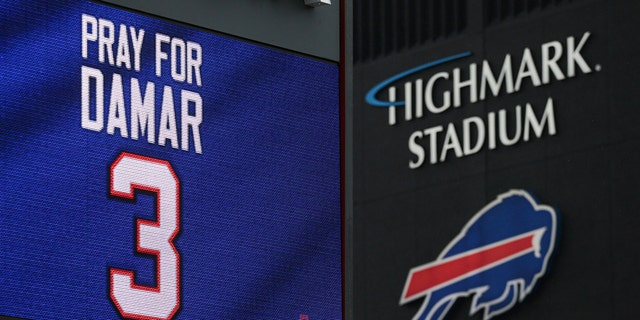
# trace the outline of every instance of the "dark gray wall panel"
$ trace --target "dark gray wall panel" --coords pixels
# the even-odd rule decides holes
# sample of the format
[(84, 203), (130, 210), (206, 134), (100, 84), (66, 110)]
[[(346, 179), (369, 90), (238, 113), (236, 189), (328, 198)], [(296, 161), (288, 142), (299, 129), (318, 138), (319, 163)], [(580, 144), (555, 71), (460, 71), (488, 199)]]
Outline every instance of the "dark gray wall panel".
[(141, 1), (119, 0), (104, 0), (104, 1), (122, 6), (228, 34), (337, 62), (339, 58), (339, 14), (340, 0), (333, 0), (331, 5), (326, 5), (313, 8), (305, 5), (303, 0), (181, 0)]
[[(407, 0), (400, 4), (398, 0), (355, 1), (354, 50), (354, 263), (353, 267), (354, 319), (411, 319), (421, 307), (423, 298), (400, 306), (399, 301), (410, 268), (434, 261), (474, 214), (498, 195), (510, 189), (525, 189), (558, 211), (558, 241), (547, 273), (528, 297), (506, 313), (491, 319), (637, 319), (640, 314), (635, 302), (636, 288), (640, 285), (637, 232), (640, 225), (638, 193), (640, 189), (640, 129), (639, 59), (640, 47), (636, 39), (640, 2), (633, 0), (495, 0), (469, 1), (451, 16), (467, 20), (460, 29), (424, 38), (422, 31), (429, 28), (428, 14), (416, 15), (410, 11), (413, 6), (442, 5), (442, 0)], [(367, 92), (381, 82), (406, 70), (461, 52), (472, 52), (468, 58), (407, 75), (393, 83), (397, 90), (397, 101), (404, 100), (404, 83), (420, 78), (425, 81), (438, 72), (449, 72), (459, 67), (466, 77), (470, 62), (480, 63), (485, 59), (495, 67), (510, 53), (516, 73), (525, 47), (530, 49), (535, 61), (540, 61), (541, 44), (551, 41), (565, 42), (570, 35), (578, 42), (587, 31), (591, 34), (581, 53), (593, 71), (535, 87), (528, 81), (514, 94), (504, 94), (471, 104), (464, 88), (461, 107), (438, 114), (426, 113), (423, 118), (405, 121), (403, 107), (398, 107), (396, 126), (388, 126), (388, 109), (370, 106), (365, 99)], [(450, 152), (446, 161), (412, 170), (408, 165), (413, 156), (406, 145), (412, 132), (451, 123), (460, 128), (462, 120), (474, 116), (485, 118), (490, 111), (507, 110), (512, 116), (515, 106), (530, 103), (539, 116), (549, 97), (553, 98), (557, 134), (492, 150), (484, 149), (472, 156), (457, 158)], [(482, 319), (482, 314), (468, 315), (472, 298), (459, 298), (444, 319)], [(416, 42), (401, 32), (407, 25), (417, 28)], [(397, 23), (406, 18), (417, 19), (400, 28)], [(385, 88), (377, 95), (383, 102), (389, 97)], [(443, 82), (442, 91), (451, 89), (450, 82)], [(565, 68), (566, 56), (561, 61), (561, 68)], [(386, 7), (396, 8), (391, 11), (382, 11)]]

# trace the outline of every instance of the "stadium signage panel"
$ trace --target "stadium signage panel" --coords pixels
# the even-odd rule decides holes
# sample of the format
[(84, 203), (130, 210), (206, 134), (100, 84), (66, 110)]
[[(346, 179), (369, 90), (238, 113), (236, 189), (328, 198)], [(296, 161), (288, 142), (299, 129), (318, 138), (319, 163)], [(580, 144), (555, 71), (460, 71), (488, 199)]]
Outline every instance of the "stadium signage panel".
[(294, 319), (338, 319), (342, 317), (341, 197), (339, 75), (336, 65), (89, 1), (36, 1), (10, 1), (1, 5), (2, 19), (0, 72), (5, 82), (0, 94), (1, 158), (0, 202), (2, 207), (0, 242), (1, 285), (0, 290), (0, 316), (34, 319)]
[[(570, 36), (565, 39), (543, 43), (539, 49), (539, 59), (535, 59), (531, 49), (525, 46), (519, 62), (508, 52), (497, 67), (485, 59), (481, 63), (471, 62), (465, 67), (455, 67), (451, 71), (427, 72), (440, 66), (462, 61), (472, 56), (473, 52), (463, 52), (432, 61), (399, 73), (381, 82), (369, 90), (364, 98), (370, 106), (388, 108), (388, 126), (399, 126), (398, 114), (404, 113), (403, 122), (430, 118), (469, 105), (504, 95), (514, 94), (529, 86), (534, 88), (601, 70), (601, 65), (588, 62), (583, 55), (591, 36), (590, 31), (578, 36)], [(535, 106), (528, 101), (514, 107), (487, 112), (484, 116), (468, 117), (457, 123), (452, 122), (413, 131), (407, 141), (410, 156), (407, 166), (411, 169), (417, 169), (428, 163), (432, 165), (443, 162), (452, 157), (460, 158), (472, 155), (484, 150), (491, 150), (558, 134), (558, 129), (555, 116), (553, 97), (547, 97), (544, 105)], [(404, 105), (403, 112), (397, 110)]]

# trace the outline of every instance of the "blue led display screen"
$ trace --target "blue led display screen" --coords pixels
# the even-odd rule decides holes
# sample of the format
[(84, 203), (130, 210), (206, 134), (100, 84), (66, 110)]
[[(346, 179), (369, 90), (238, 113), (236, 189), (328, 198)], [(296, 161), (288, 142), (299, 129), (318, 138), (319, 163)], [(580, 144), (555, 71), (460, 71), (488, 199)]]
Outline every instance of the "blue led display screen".
[(34, 319), (340, 319), (342, 314), (340, 172), (340, 124), (338, 66), (88, 1), (29, 1), (3, 1), (0, 7), (0, 257), (0, 315)]

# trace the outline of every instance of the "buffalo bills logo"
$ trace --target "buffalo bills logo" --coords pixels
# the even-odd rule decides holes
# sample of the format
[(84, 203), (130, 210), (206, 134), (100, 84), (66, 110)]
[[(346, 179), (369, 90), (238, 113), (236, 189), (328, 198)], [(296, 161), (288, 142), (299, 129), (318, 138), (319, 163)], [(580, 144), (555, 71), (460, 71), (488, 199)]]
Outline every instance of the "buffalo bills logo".
[(545, 274), (550, 256), (556, 240), (556, 211), (548, 206), (539, 204), (530, 194), (522, 190), (513, 190), (500, 195), (472, 218), (453, 241), (446, 247), (435, 261), (414, 268), (410, 270), (400, 301), (401, 305), (424, 297), (424, 302), (418, 313), (414, 316), (414, 320), (442, 320), (458, 297), (473, 296), (470, 316), (483, 309), (485, 320), (507, 311), (530, 294), (538, 279)]

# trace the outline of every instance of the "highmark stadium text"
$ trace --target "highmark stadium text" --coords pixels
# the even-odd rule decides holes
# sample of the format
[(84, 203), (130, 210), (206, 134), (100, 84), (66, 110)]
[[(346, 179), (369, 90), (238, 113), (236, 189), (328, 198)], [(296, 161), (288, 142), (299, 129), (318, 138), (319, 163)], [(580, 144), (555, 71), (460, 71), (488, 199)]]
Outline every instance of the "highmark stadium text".
[[(555, 81), (561, 81), (573, 78), (580, 74), (588, 74), (603, 68), (598, 64), (591, 66), (581, 54), (590, 37), (590, 32), (585, 32), (579, 37), (570, 36), (562, 41), (551, 41), (542, 44), (538, 50), (540, 59), (536, 61), (531, 49), (527, 47), (523, 49), (519, 65), (509, 53), (504, 56), (498, 72), (487, 59), (483, 60), (480, 67), (474, 62), (469, 64), (464, 72), (459, 66), (451, 71), (442, 71), (431, 74), (426, 78), (421, 77), (404, 83), (403, 90), (398, 90), (393, 84), (428, 69), (457, 61), (473, 56), (472, 52), (464, 52), (433, 61), (400, 73), (383, 81), (371, 89), (366, 96), (366, 102), (372, 106), (388, 108), (388, 125), (397, 126), (397, 106), (404, 106), (404, 122), (431, 118), (449, 111), (492, 98), (516, 93), (526, 86), (539, 87)], [(433, 164), (446, 161), (448, 157), (453, 156), (457, 158), (473, 155), (484, 149), (493, 150), (499, 147), (508, 147), (518, 143), (555, 135), (558, 130), (555, 118), (554, 101), (551, 96), (539, 106), (527, 101), (515, 106), (504, 107), (496, 112), (492, 111), (483, 116), (473, 116), (464, 119), (460, 122), (434, 126), (415, 131), (409, 136), (407, 145), (411, 155), (408, 165), (410, 169), (417, 169), (426, 163)], [(382, 101), (376, 97), (383, 89), (387, 90), (387, 101)], [(399, 91), (404, 92), (403, 101), (399, 100)], [(515, 73), (513, 67), (514, 63), (519, 66)]]

